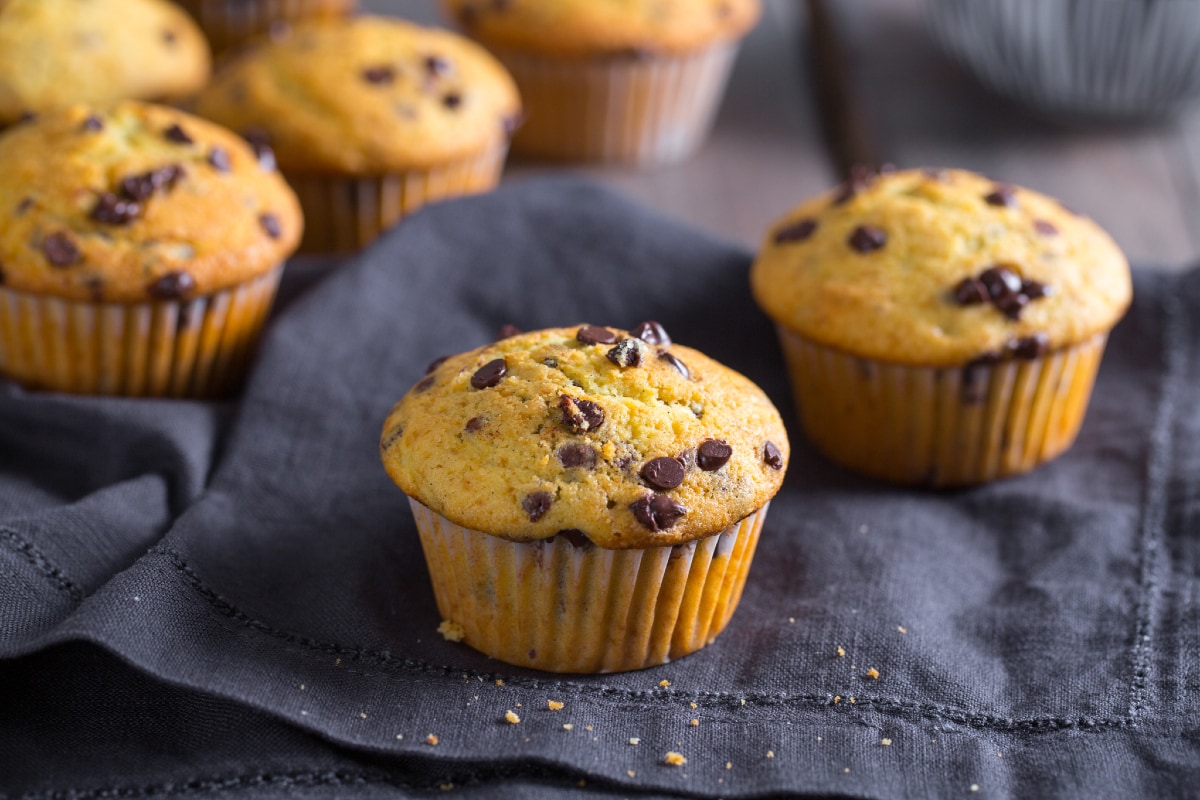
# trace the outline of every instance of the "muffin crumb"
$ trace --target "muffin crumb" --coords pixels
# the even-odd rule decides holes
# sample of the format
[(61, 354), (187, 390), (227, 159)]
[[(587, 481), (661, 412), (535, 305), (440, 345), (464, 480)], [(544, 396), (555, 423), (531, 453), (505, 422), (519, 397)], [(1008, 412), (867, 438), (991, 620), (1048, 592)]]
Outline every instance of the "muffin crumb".
[(879, 680), (880, 674), (878, 670), (874, 668), (869, 668), (866, 673), (866, 677), (872, 680)]
[(672, 766), (681, 766), (687, 764), (687, 759), (681, 753), (674, 751), (668, 751), (664, 757), (664, 764)]
[(512, 710), (506, 710), (504, 717), (507, 722), (514, 725), (519, 724), (521, 721), (520, 717)]
[(439, 737), (435, 734), (430, 733), (426, 736), (425, 740), (428, 745), (433, 746), (437, 746), (439, 742)]
[(560, 701), (548, 700), (547, 703), (549, 710), (554, 711), (560, 710), (564, 708), (564, 703)]

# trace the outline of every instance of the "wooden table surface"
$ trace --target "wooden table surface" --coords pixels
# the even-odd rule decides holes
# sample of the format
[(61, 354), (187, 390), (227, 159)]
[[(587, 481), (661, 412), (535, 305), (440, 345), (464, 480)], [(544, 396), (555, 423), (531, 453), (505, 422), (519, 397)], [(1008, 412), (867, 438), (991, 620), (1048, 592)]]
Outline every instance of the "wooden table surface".
[[(882, 158), (899, 166), (962, 167), (1050, 193), (1107, 228), (1136, 265), (1175, 270), (1188, 269), (1200, 253), (1200, 109), (1154, 127), (1069, 127), (1044, 119), (988, 92), (938, 52), (925, 26), (921, 0), (832, 0), (849, 68), (843, 76)], [(604, 167), (571, 168), (670, 215), (753, 247), (771, 221), (797, 202), (834, 184), (841, 175), (823, 138), (822, 120), (815, 99), (806, 7), (802, 0), (765, 0), (764, 18), (742, 48), (712, 139), (696, 157), (684, 164), (647, 171)], [(432, 24), (440, 22), (436, 0), (364, 0), (365, 8)], [(518, 161), (506, 169), (506, 182), (563, 169)]]

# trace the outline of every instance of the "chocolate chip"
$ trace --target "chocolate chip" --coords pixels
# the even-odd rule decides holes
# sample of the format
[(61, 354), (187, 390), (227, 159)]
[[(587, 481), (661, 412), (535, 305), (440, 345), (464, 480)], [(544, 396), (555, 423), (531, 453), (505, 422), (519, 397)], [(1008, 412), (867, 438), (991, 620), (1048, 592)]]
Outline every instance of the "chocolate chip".
[(390, 84), (394, 82), (396, 75), (393, 67), (386, 65), (367, 67), (361, 71), (361, 78), (368, 83), (376, 85)]
[(171, 142), (185, 145), (189, 145), (195, 142), (179, 124), (173, 124), (163, 132), (164, 137)]
[(98, 132), (104, 130), (104, 124), (101, 118), (95, 115), (89, 115), (84, 121), (81, 126), (81, 129), (88, 132)]
[(1003, 296), (1020, 292), (1022, 284), (1020, 276), (1008, 268), (1001, 266), (995, 266), (985, 270), (979, 275), (979, 279), (987, 289), (989, 297), (994, 300)]
[(37, 114), (31, 111), (23, 111), (18, 117), (15, 124), (20, 124), (31, 123), (37, 119)]
[(1058, 228), (1053, 224), (1045, 220), (1037, 219), (1034, 223), (1035, 230), (1042, 235), (1051, 236), (1055, 236), (1059, 234)]
[(723, 440), (707, 439), (697, 448), (696, 462), (700, 469), (707, 471), (715, 471), (720, 469), (728, 462), (732, 455), (732, 447)]
[(585, 325), (579, 329), (576, 335), (576, 339), (582, 343), (587, 344), (614, 344), (617, 340), (617, 335), (612, 331), (604, 327), (589, 325)]
[(159, 190), (170, 191), (186, 175), (185, 171), (181, 166), (172, 164), (144, 173), (126, 177), (119, 182), (119, 192), (128, 199), (143, 203)]
[(128, 225), (141, 214), (141, 207), (137, 202), (125, 199), (109, 192), (105, 192), (100, 195), (90, 214), (91, 219), (102, 224), (113, 225)]
[(668, 496), (661, 494), (647, 494), (629, 506), (638, 522), (653, 532), (658, 532), (670, 529), (681, 518), (687, 513), (686, 508), (673, 500)]
[(1022, 281), (1020, 293), (1025, 295), (1031, 300), (1039, 299), (1053, 294), (1052, 288), (1037, 281), (1027, 279)]
[(536, 491), (528, 495), (523, 499), (521, 504), (528, 516), (530, 522), (537, 522), (545, 515), (552, 505), (553, 499), (549, 493), (544, 491)]
[(643, 352), (645, 345), (638, 339), (629, 338), (622, 340), (606, 353), (606, 357), (613, 363), (621, 367), (635, 367), (641, 364)]
[(568, 468), (583, 467), (589, 469), (595, 468), (598, 458), (598, 452), (590, 445), (573, 443), (564, 445), (558, 449), (556, 455), (562, 465)]
[(428, 75), (432, 77), (436, 77), (448, 74), (451, 70), (451, 65), (448, 59), (436, 54), (426, 55), (423, 61), (424, 67)]
[(267, 171), (272, 171), (276, 169), (276, 161), (273, 149), (271, 148), (269, 134), (261, 128), (251, 128), (242, 133), (243, 138), (248, 142), (261, 168)]
[(579, 549), (591, 548), (593, 544), (589, 537), (582, 531), (577, 529), (565, 529), (559, 531), (555, 537), (561, 537), (573, 547)]
[(480, 416), (476, 416), (469, 419), (465, 425), (465, 431), (473, 433), (477, 432), (483, 428), (486, 422), (484, 418)]
[(432, 375), (428, 375), (415, 384), (412, 391), (419, 393), (423, 393), (433, 386), (436, 380), (436, 376)]
[(1019, 320), (1022, 309), (1029, 303), (1029, 297), (1021, 293), (1011, 293), (993, 299), (994, 306), (1011, 320)]
[(682, 462), (675, 458), (665, 457), (660, 457), (651, 460), (644, 464), (639, 474), (644, 481), (653, 488), (662, 491), (667, 491), (678, 487), (684, 479), (686, 471)]
[(650, 345), (655, 345), (668, 346), (672, 344), (672, 340), (663, 326), (656, 321), (651, 320), (639, 324), (631, 332), (634, 337)]
[(161, 300), (180, 300), (195, 290), (195, 281), (189, 273), (181, 271), (175, 271), (163, 275), (147, 286), (147, 293), (152, 299)]
[(54, 232), (44, 237), (42, 243), (42, 250), (45, 257), (52, 266), (60, 268), (67, 268), (79, 262), (82, 258), (80, 251), (72, 239), (64, 232)]
[(781, 452), (773, 442), (767, 441), (764, 446), (763, 453), (763, 459), (766, 464), (773, 469), (780, 470), (783, 468), (783, 458)]
[(208, 164), (218, 171), (225, 173), (230, 171), (232, 167), (228, 153), (224, 149), (217, 147), (213, 147), (209, 152), (207, 158)]
[(968, 277), (962, 280), (955, 288), (953, 292), (954, 300), (961, 305), (971, 305), (983, 303), (989, 300), (989, 294), (985, 285), (979, 279)]
[(506, 359), (498, 358), (487, 363), (478, 369), (472, 376), (470, 380), (471, 386), (478, 390), (495, 387), (507, 373)]
[(266, 212), (259, 215), (258, 220), (264, 232), (272, 239), (279, 239), (282, 234), (281, 226), (277, 217), (273, 213)]
[(564, 425), (574, 433), (581, 434), (597, 430), (605, 422), (605, 415), (602, 407), (595, 402), (572, 397), (568, 395), (562, 395), (559, 401), (559, 407), (562, 412)]
[(671, 353), (666, 351), (659, 351), (658, 359), (666, 362), (672, 367), (678, 371), (685, 379), (690, 379), (691, 375), (690, 370), (685, 363)]
[(161, 34), (163, 42), (169, 47), (175, 46), (177, 39), (177, 35), (174, 30), (168, 29), (164, 29)]
[(1039, 358), (1046, 354), (1049, 348), (1049, 341), (1047, 336), (1043, 333), (1036, 334), (1010, 342), (1008, 346), (1015, 358), (1026, 360), (1031, 360)]
[(449, 354), (438, 358), (431, 362), (427, 367), (425, 374), (431, 373), (447, 361), (450, 357)]
[(521, 329), (511, 324), (505, 324), (500, 327), (496, 341), (507, 339), (523, 333)]
[(871, 226), (857, 226), (847, 240), (848, 245), (857, 252), (865, 254), (883, 248), (887, 239), (886, 232), (879, 228)]
[(457, 110), (462, 104), (463, 100), (462, 95), (456, 92), (449, 92), (443, 96), (442, 101), (443, 105), (448, 109), (453, 110)]
[(787, 225), (777, 231), (774, 236), (774, 243), (779, 244), (799, 242), (806, 240), (819, 228), (817, 220), (810, 218), (806, 218)]
[(1012, 208), (1016, 206), (1015, 188), (1007, 184), (996, 184), (992, 192), (984, 196), (984, 199), (987, 204), (994, 206)]

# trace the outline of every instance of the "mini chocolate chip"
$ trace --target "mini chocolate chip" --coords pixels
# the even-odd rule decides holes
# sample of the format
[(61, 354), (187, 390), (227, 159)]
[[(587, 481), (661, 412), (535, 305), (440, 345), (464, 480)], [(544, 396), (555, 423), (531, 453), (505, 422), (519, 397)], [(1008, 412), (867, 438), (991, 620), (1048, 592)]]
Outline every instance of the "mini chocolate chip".
[(217, 147), (213, 147), (209, 152), (207, 158), (207, 163), (219, 172), (229, 172), (232, 168), (228, 153), (224, 149)]
[(590, 445), (573, 443), (564, 445), (558, 449), (556, 455), (563, 466), (568, 468), (583, 467), (589, 469), (595, 468), (598, 458), (598, 452)]
[(984, 200), (988, 204), (993, 206), (1014, 208), (1016, 205), (1015, 188), (1007, 184), (996, 184), (992, 192), (984, 196)]
[(961, 305), (972, 305), (986, 302), (990, 298), (987, 288), (979, 279), (968, 277), (962, 280), (955, 288), (953, 292), (954, 300)]
[(879, 228), (871, 226), (857, 226), (847, 240), (848, 245), (857, 252), (865, 254), (881, 249), (886, 243), (887, 239), (886, 232)]
[(1021, 278), (1014, 271), (1002, 266), (995, 266), (985, 270), (979, 275), (979, 279), (987, 289), (989, 297), (994, 300), (1003, 296), (1021, 292)]
[(42, 251), (48, 262), (54, 267), (65, 268), (72, 266), (82, 260), (82, 255), (74, 242), (67, 233), (61, 231), (52, 233), (44, 237), (42, 243)]
[(666, 351), (659, 351), (658, 359), (667, 363), (676, 370), (686, 379), (690, 379), (691, 375), (690, 370), (685, 363), (671, 353)]
[(1027, 279), (1022, 281), (1020, 293), (1025, 295), (1031, 300), (1039, 299), (1053, 294), (1052, 288), (1037, 281)]
[(660, 457), (651, 460), (644, 464), (639, 474), (644, 481), (653, 488), (662, 491), (670, 490), (679, 486), (684, 479), (686, 471), (682, 462), (675, 458), (665, 457)]
[(663, 326), (656, 321), (650, 321), (642, 322), (631, 331), (632, 335), (637, 338), (650, 345), (655, 345), (668, 346), (672, 344), (672, 340)]
[(88, 132), (98, 132), (104, 130), (104, 124), (101, 118), (93, 114), (88, 116), (81, 125), (81, 129)]
[(555, 537), (561, 537), (573, 547), (579, 549), (585, 549), (594, 545), (589, 537), (582, 531), (577, 529), (566, 529), (558, 531)]
[(1009, 343), (1009, 348), (1016, 358), (1026, 360), (1033, 360), (1045, 355), (1049, 348), (1049, 339), (1044, 333), (1037, 333), (1030, 336), (1015, 340)]
[(163, 134), (166, 139), (171, 142), (185, 145), (189, 145), (194, 143), (193, 139), (187, 133), (179, 124), (174, 124), (164, 130)]
[(523, 333), (521, 329), (511, 324), (505, 324), (500, 327), (496, 341), (507, 339)]
[(678, 520), (687, 513), (686, 508), (673, 500), (669, 496), (661, 494), (647, 494), (629, 506), (638, 522), (653, 532), (658, 532), (667, 530), (674, 526)]
[(282, 230), (279, 220), (274, 214), (267, 212), (259, 215), (259, 222), (264, 232), (272, 239), (279, 239), (282, 234)]
[(450, 357), (449, 354), (438, 358), (431, 362), (427, 367), (425, 374), (431, 373), (447, 361)]
[(469, 419), (465, 425), (465, 431), (473, 433), (477, 432), (483, 428), (486, 420), (480, 416), (476, 416)]
[(696, 461), (697, 465), (704, 471), (717, 471), (728, 462), (732, 455), (732, 447), (723, 440), (707, 439), (697, 448)]
[(1037, 219), (1034, 223), (1035, 230), (1042, 235), (1051, 236), (1058, 235), (1059, 231), (1055, 225), (1045, 220)]
[(576, 339), (580, 342), (586, 344), (614, 344), (617, 340), (617, 335), (612, 331), (603, 327), (590, 325), (586, 325), (577, 330)]
[(181, 166), (172, 164), (148, 172), (126, 177), (119, 182), (119, 192), (128, 199), (142, 203), (149, 199), (158, 190), (170, 191), (186, 175), (185, 171)]
[(451, 71), (451, 65), (448, 59), (436, 54), (425, 55), (423, 62), (426, 72), (431, 76), (435, 77), (447, 74)]
[(638, 339), (628, 338), (620, 341), (606, 353), (606, 357), (613, 363), (621, 367), (635, 367), (641, 364), (643, 352), (645, 345)]
[(521, 504), (528, 516), (530, 522), (537, 522), (545, 515), (552, 505), (553, 499), (549, 493), (544, 491), (536, 491), (528, 495), (523, 499)]
[(390, 84), (396, 79), (395, 71), (391, 66), (385, 65), (364, 68), (361, 73), (362, 79), (368, 83), (376, 85)]
[(428, 375), (423, 378), (414, 386), (412, 391), (419, 393), (423, 393), (433, 386), (436, 380), (436, 376), (432, 375)]
[(276, 159), (270, 144), (269, 134), (261, 128), (252, 128), (243, 132), (242, 136), (249, 144), (261, 168), (266, 171), (272, 171), (276, 169)]
[(141, 206), (135, 201), (123, 198), (108, 192), (100, 194), (90, 214), (91, 219), (102, 224), (113, 225), (128, 225), (141, 214)]
[(994, 306), (1011, 320), (1019, 320), (1022, 309), (1029, 303), (1029, 298), (1025, 295), (1021, 293), (1010, 293), (993, 299)]
[(773, 469), (780, 470), (783, 468), (783, 458), (781, 453), (777, 446), (771, 441), (767, 441), (764, 446), (763, 453), (763, 459), (766, 464)]
[(478, 390), (495, 387), (507, 373), (507, 366), (504, 358), (497, 358), (480, 367), (472, 376), (470, 380), (471, 386)]
[(568, 395), (561, 395), (559, 402), (559, 407), (562, 412), (564, 425), (574, 433), (579, 434), (597, 430), (605, 421), (605, 415), (602, 407), (595, 402), (572, 397)]
[(806, 240), (819, 228), (817, 220), (810, 218), (806, 218), (787, 225), (777, 231), (774, 236), (774, 243), (779, 244), (799, 242)]
[(443, 104), (447, 109), (454, 110), (458, 109), (462, 104), (463, 100), (462, 95), (456, 92), (449, 92), (443, 96), (442, 101)]
[(152, 299), (161, 300), (177, 300), (183, 298), (195, 290), (195, 281), (189, 273), (181, 271), (176, 271), (162, 275), (147, 286), (147, 293)]

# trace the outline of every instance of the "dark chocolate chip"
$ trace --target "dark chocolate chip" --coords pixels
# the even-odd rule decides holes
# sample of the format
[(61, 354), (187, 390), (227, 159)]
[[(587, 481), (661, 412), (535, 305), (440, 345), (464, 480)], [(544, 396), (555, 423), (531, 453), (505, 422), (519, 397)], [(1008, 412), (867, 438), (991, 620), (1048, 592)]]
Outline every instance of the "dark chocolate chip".
[(1020, 276), (1008, 268), (1001, 266), (995, 266), (985, 270), (979, 275), (979, 279), (987, 289), (989, 297), (994, 300), (1005, 295), (1019, 293), (1022, 285)]
[(232, 166), (227, 151), (219, 147), (213, 147), (209, 152), (207, 158), (207, 162), (216, 170), (223, 173), (231, 171)]
[(470, 380), (471, 386), (478, 390), (495, 387), (507, 373), (506, 359), (498, 358), (487, 363), (478, 369), (472, 376)]
[(172, 164), (144, 173), (127, 177), (121, 180), (119, 184), (119, 193), (128, 199), (143, 203), (147, 200), (158, 190), (171, 191), (186, 173), (181, 166)]
[(195, 281), (189, 273), (181, 271), (175, 271), (163, 275), (147, 286), (147, 293), (152, 299), (161, 300), (180, 300), (195, 290)]
[(675, 369), (686, 379), (690, 379), (691, 375), (690, 370), (685, 363), (671, 353), (666, 351), (659, 351), (658, 359), (666, 362)]
[(425, 374), (431, 373), (447, 361), (450, 357), (449, 354), (438, 358), (431, 362), (427, 367)]
[(629, 506), (638, 522), (653, 532), (658, 532), (667, 530), (674, 526), (687, 512), (686, 508), (673, 500), (669, 496), (661, 494), (647, 494)]
[(620, 341), (606, 353), (606, 357), (613, 363), (621, 367), (635, 367), (641, 364), (643, 351), (645, 346), (640, 340), (629, 338)]
[(563, 466), (568, 468), (583, 467), (589, 469), (595, 468), (598, 458), (597, 450), (589, 445), (573, 443), (564, 445), (558, 449), (556, 455)]
[(954, 300), (961, 305), (971, 305), (983, 303), (989, 300), (989, 294), (987, 288), (979, 279), (968, 277), (962, 280), (955, 288), (953, 294)]
[(593, 544), (589, 537), (582, 531), (577, 529), (566, 529), (558, 531), (555, 537), (561, 537), (573, 547), (579, 549), (591, 548)]
[(436, 77), (448, 74), (451, 70), (451, 65), (448, 59), (442, 56), (435, 54), (426, 55), (423, 61), (426, 72), (432, 77)]
[(500, 327), (496, 341), (507, 339), (523, 333), (521, 329), (511, 324), (505, 324)]
[(135, 201), (129, 200), (111, 193), (105, 192), (99, 196), (90, 214), (91, 219), (102, 224), (113, 225), (128, 225), (141, 214), (141, 206)]
[(545, 515), (552, 505), (553, 499), (549, 493), (544, 491), (536, 491), (526, 496), (521, 503), (522, 507), (527, 514), (530, 522), (537, 522)]
[(576, 339), (582, 343), (587, 344), (614, 344), (617, 340), (617, 335), (612, 331), (604, 327), (589, 325), (585, 325), (579, 329), (576, 335)]
[(650, 321), (642, 322), (631, 331), (632, 335), (637, 338), (650, 345), (668, 346), (672, 344), (672, 340), (663, 326), (656, 321)]
[(362, 79), (368, 83), (376, 85), (390, 84), (394, 82), (396, 75), (395, 71), (392, 66), (385, 65), (368, 67), (362, 70), (361, 75)]
[(1016, 200), (1015, 189), (1011, 185), (1005, 184), (996, 184), (992, 192), (984, 196), (984, 199), (987, 204), (994, 206), (1012, 208), (1016, 206)]
[(819, 228), (817, 220), (810, 218), (806, 218), (787, 225), (777, 231), (774, 236), (774, 243), (779, 244), (799, 242), (806, 240)]
[(665, 457), (660, 457), (651, 460), (644, 464), (639, 474), (646, 483), (656, 490), (667, 491), (678, 487), (684, 479), (686, 471), (682, 462), (675, 458)]
[(995, 307), (1011, 320), (1019, 320), (1022, 309), (1028, 304), (1029, 299), (1026, 295), (1019, 293), (1014, 293), (1001, 296), (993, 300)]
[(1059, 234), (1058, 228), (1053, 224), (1048, 221), (1040, 219), (1036, 219), (1034, 223), (1035, 230), (1039, 233), (1046, 236), (1055, 236)]
[(162, 133), (167, 140), (178, 144), (189, 145), (195, 143), (190, 136), (179, 124), (173, 124)]
[(1030, 336), (1015, 340), (1008, 345), (1015, 358), (1026, 360), (1033, 360), (1045, 355), (1049, 348), (1049, 339), (1044, 333), (1037, 333)]
[(1022, 281), (1020, 293), (1025, 295), (1031, 300), (1039, 299), (1053, 294), (1052, 288), (1037, 281), (1027, 279)]
[(101, 118), (93, 114), (88, 116), (81, 125), (81, 129), (88, 132), (98, 132), (104, 130), (104, 124)]
[(568, 395), (562, 395), (559, 401), (559, 407), (562, 412), (564, 425), (574, 433), (581, 434), (597, 430), (604, 423), (605, 415), (602, 407), (595, 402), (572, 397)]
[(784, 466), (782, 454), (778, 448), (773, 442), (767, 441), (764, 446), (763, 453), (763, 459), (766, 464), (773, 469), (777, 470), (781, 470)]
[(413, 391), (417, 393), (422, 393), (426, 391), (434, 385), (436, 378), (434, 375), (428, 375), (423, 378), (413, 387)]
[(697, 465), (704, 471), (715, 471), (720, 469), (728, 462), (732, 455), (732, 447), (723, 440), (707, 439), (697, 448), (696, 461)]
[(849, 246), (857, 252), (865, 254), (883, 248), (887, 240), (886, 232), (879, 228), (871, 226), (857, 226), (848, 238), (847, 242)]
[(274, 153), (271, 147), (269, 134), (262, 128), (251, 128), (243, 132), (242, 136), (249, 144), (261, 168), (267, 171), (273, 171), (276, 167), (276, 161)]
[(267, 212), (259, 215), (259, 222), (264, 232), (272, 239), (279, 239), (282, 234), (281, 226), (277, 217), (271, 213)]
[(456, 110), (462, 105), (463, 100), (462, 95), (456, 92), (449, 92), (442, 97), (442, 103), (447, 109)]
[(82, 255), (74, 242), (67, 233), (61, 231), (52, 233), (44, 237), (42, 243), (42, 250), (45, 257), (52, 266), (60, 268), (66, 268), (74, 265), (82, 259)]
[(480, 416), (476, 416), (469, 419), (465, 425), (465, 431), (473, 433), (477, 432), (483, 428), (485, 424), (485, 419)]
[(386, 433), (381, 440), (379, 445), (381, 452), (386, 452), (397, 441), (403, 436), (404, 430), (402, 426), (398, 425)]

